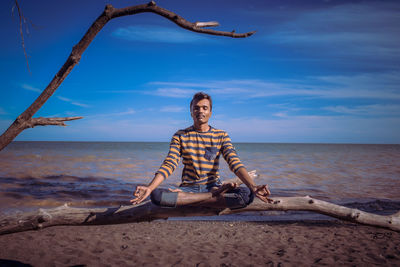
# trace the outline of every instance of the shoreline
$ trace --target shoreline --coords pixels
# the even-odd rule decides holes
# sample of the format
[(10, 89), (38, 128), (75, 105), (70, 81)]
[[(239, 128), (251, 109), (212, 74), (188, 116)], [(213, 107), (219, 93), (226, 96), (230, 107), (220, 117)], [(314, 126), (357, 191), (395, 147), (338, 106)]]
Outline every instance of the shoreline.
[(70, 266), (74, 265), (97, 266), (169, 266), (173, 265), (184, 266), (250, 266), (283, 266), (292, 265), (308, 266), (312, 265), (375, 266), (381, 265), (392, 266), (400, 266), (400, 232), (338, 221), (285, 221), (263, 222), (211, 221), (189, 221), (157, 220), (159, 221), (113, 225), (91, 226), (56, 226), (40, 230), (9, 234), (0, 236), (0, 265), (14, 261), (33, 266)]

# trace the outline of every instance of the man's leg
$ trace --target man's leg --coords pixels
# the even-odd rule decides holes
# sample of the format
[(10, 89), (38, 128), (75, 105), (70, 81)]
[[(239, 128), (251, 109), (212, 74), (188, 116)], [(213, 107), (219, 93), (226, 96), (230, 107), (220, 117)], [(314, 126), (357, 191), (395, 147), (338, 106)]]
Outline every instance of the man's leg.
[(187, 205), (198, 206), (216, 207), (217, 208), (222, 207), (226, 207), (224, 199), (222, 195), (227, 191), (235, 187), (234, 183), (228, 183), (219, 187), (215, 187), (209, 192), (201, 193), (183, 192), (182, 190), (156, 189), (152, 192), (151, 197), (152, 202), (157, 205), (169, 207), (183, 206)]
[(217, 208), (223, 208), (227, 207), (232, 208), (239, 208), (244, 207), (250, 203), (252, 195), (249, 189), (244, 187), (236, 188), (235, 184), (231, 183), (226, 183), (219, 187), (213, 188), (210, 192), (202, 193), (175, 192), (165, 189), (157, 189), (152, 192), (151, 198), (154, 204), (163, 206), (172, 207), (189, 205), (192, 206), (201, 206)]
[(224, 194), (224, 199), (227, 207), (231, 209), (236, 209), (243, 208), (250, 204), (254, 199), (254, 195), (250, 190), (248, 187), (241, 186), (228, 191)]

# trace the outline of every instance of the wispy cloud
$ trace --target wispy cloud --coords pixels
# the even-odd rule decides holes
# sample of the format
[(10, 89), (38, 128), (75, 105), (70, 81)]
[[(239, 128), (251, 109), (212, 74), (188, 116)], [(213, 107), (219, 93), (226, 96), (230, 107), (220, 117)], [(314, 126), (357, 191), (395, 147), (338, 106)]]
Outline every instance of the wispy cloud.
[(289, 116), (276, 119), (266, 119), (246, 117), (242, 118), (233, 118), (221, 120), (212, 120), (213, 126), (227, 130), (232, 138), (233, 142), (247, 141), (256, 142), (309, 142), (314, 143), (318, 142), (327, 143), (347, 143), (351, 142), (356, 143), (400, 143), (400, 117), (384, 118), (362, 118), (350, 116), (346, 117), (340, 116)]
[(7, 113), (1, 106), (0, 109), (0, 115), (6, 115)]
[(213, 95), (228, 97), (238, 97), (246, 99), (265, 97), (284, 96), (293, 96), (332, 99), (367, 99), (396, 100), (400, 99), (400, 72), (391, 72), (387, 73), (371, 73), (343, 76), (334, 75), (328, 76), (305, 77), (301, 80), (282, 80), (274, 81), (255, 79), (251, 80), (247, 79), (239, 80), (206, 81), (204, 80), (196, 82), (154, 82), (147, 84), (151, 87), (157, 87), (160, 85), (163, 87), (150, 90), (146, 93), (162, 96), (177, 98), (186, 98), (192, 96), (195, 92), (203, 90)]
[(159, 119), (155, 118), (150, 121), (148, 119), (136, 117), (134, 118), (126, 118), (116, 119), (112, 117), (102, 118), (91, 117), (86, 120), (84, 125), (80, 126), (84, 129), (77, 132), (79, 132), (78, 140), (82, 140), (82, 138), (88, 138), (90, 141), (93, 137), (89, 135), (95, 134), (98, 140), (136, 141), (170, 141), (171, 136), (179, 129), (182, 129), (188, 126), (186, 121), (179, 120), (168, 118)]
[(133, 108), (129, 108), (124, 111), (116, 112), (104, 113), (91, 115), (85, 116), (88, 118), (105, 117), (116, 117), (128, 115), (132, 115), (136, 113), (136, 110), (132, 109)]
[(374, 105), (366, 105), (350, 107), (346, 106), (329, 106), (322, 108), (324, 109), (335, 113), (344, 114), (356, 115), (369, 116), (379, 116), (381, 115), (398, 117), (400, 114), (400, 105), (390, 105), (376, 104)]
[(180, 106), (165, 106), (160, 109), (161, 112), (182, 112), (186, 109), (184, 107)]
[(21, 87), (26, 90), (32, 91), (37, 93), (41, 93), (43, 91), (40, 89), (27, 84), (22, 84)]
[[(263, 39), (269, 43), (289, 48), (298, 57), (304, 57), (308, 59), (328, 60), (332, 64), (341, 64), (345, 67), (354, 66), (361, 68), (372, 68), (387, 69), (398, 66), (397, 62), (400, 58), (400, 27), (399, 6), (397, 1), (331, 1), (336, 3), (328, 4), (317, 8), (312, 5), (301, 7), (291, 5), (281, 10), (266, 10), (258, 15), (268, 18), (271, 11), (280, 14), (285, 20), (277, 18), (274, 25), (269, 25), (259, 31), (260, 35), (254, 37)], [(274, 18), (279, 16), (275, 14), (271, 14)]]
[[(156, 86), (161, 85), (164, 87), (158, 88), (154, 91), (148, 93), (155, 94), (160, 96), (173, 97), (191, 97), (195, 93), (199, 91), (204, 91), (215, 95), (219, 95), (232, 96), (240, 94), (250, 97), (258, 93), (261, 88), (278, 89), (278, 85), (276, 84), (263, 81), (259, 80), (229, 80), (215, 81), (217, 80), (207, 81), (203, 80), (198, 82), (160, 82), (162, 81), (148, 83), (151, 86)], [(271, 96), (277, 93), (271, 92)], [(281, 86), (279, 84), (279, 89)]]
[(65, 97), (59, 96), (57, 96), (55, 97), (62, 101), (67, 102), (73, 105), (83, 107), (90, 107), (89, 105), (78, 102), (75, 101)]
[(115, 115), (119, 116), (126, 115), (131, 115), (136, 113), (136, 111), (134, 109), (130, 108), (129, 107), (126, 111), (114, 113), (111, 113), (111, 115)]
[[(62, 96), (53, 96), (60, 100), (71, 104), (76, 106), (85, 107), (90, 107), (89, 105), (82, 103), (76, 101)], [(38, 93), (42, 93), (42, 90), (28, 84), (21, 84), (21, 87), (26, 90), (31, 91)]]
[(272, 115), (276, 117), (284, 118), (288, 117), (288, 114), (284, 112), (279, 112)]
[(120, 28), (116, 29), (112, 34), (112, 36), (122, 39), (133, 41), (151, 42), (174, 43), (181, 43), (204, 42), (209, 42), (213, 40), (205, 36), (193, 33), (176, 27), (172, 28), (160, 26), (152, 25), (138, 25), (136, 26), (132, 26)]
[(154, 91), (146, 91), (143, 93), (150, 94), (160, 96), (176, 98), (186, 98), (190, 97), (196, 92), (198, 92), (196, 90), (188, 88), (183, 88), (169, 87), (171, 88), (165, 87), (167, 88), (159, 88)]
[[(400, 117), (386, 118), (372, 118), (345, 117), (338, 115), (336, 116), (291, 116), (278, 118), (270, 118), (238, 117), (237, 118), (227, 117), (220, 119), (212, 117), (210, 122), (212, 126), (228, 131), (234, 143), (239, 142), (309, 142), (313, 143), (318, 142), (346, 143), (350, 142), (359, 143), (400, 143)], [(138, 118), (134, 118), (118, 120), (111, 118), (106, 120), (102, 119), (90, 118), (81, 126), (85, 131), (78, 131), (80, 138), (87, 136), (90, 133), (94, 133), (98, 136), (99, 140), (137, 140), (152, 141), (156, 140), (169, 141), (173, 133), (178, 129), (182, 129), (188, 126), (188, 121), (165, 118), (155, 119), (148, 121)]]

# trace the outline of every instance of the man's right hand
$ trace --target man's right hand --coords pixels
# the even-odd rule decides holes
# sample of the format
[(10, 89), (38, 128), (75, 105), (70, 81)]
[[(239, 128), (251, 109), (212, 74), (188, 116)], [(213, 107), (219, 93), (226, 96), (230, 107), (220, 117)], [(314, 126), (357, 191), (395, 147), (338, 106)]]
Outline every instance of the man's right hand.
[(134, 205), (141, 203), (144, 200), (151, 194), (152, 190), (147, 186), (137, 186), (137, 187), (134, 193), (133, 194), (136, 198), (130, 200), (130, 202)]

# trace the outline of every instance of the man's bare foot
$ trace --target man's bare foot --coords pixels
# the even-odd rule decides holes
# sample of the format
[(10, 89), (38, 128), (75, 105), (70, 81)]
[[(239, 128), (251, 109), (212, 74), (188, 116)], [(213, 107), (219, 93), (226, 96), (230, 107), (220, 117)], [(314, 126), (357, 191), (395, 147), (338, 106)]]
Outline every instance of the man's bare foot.
[(238, 185), (237, 183), (229, 182), (228, 183), (224, 183), (219, 187), (213, 187), (210, 192), (212, 193), (213, 197), (219, 195), (223, 194), (228, 191), (234, 189), (238, 187)]
[(176, 188), (176, 189), (169, 188), (167, 189), (171, 192), (184, 192), (180, 189)]

